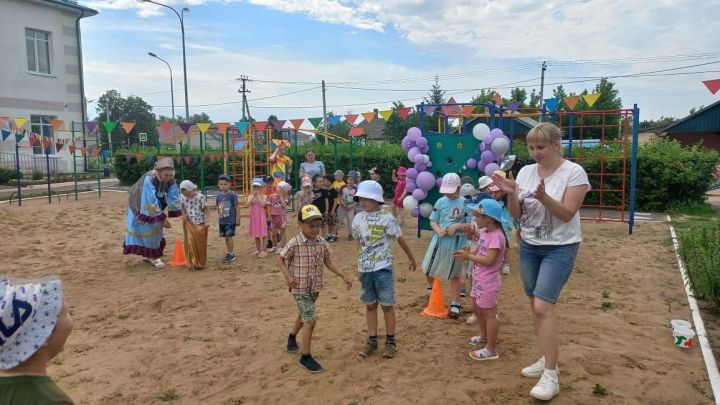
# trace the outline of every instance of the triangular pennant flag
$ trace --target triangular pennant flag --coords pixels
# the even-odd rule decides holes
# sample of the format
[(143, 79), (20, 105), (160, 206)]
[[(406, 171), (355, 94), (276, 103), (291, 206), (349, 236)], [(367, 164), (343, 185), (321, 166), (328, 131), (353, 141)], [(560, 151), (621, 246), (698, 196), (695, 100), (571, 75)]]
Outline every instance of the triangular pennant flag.
[(462, 111), (465, 116), (469, 116), (474, 113), (475, 109), (475, 106), (471, 105), (463, 105), (465, 106), (461, 106)]
[(135, 126), (136, 124), (133, 122), (121, 122), (121, 125), (124, 131), (129, 135), (132, 130)]
[(76, 147), (72, 145), (70, 145), (69, 147), (69, 151), (72, 155), (73, 154), (75, 153)]
[(51, 125), (54, 131), (56, 131), (62, 126), (64, 122), (63, 120), (55, 119), (51, 119)]
[(330, 125), (334, 125), (338, 124), (341, 118), (342, 117), (334, 115), (328, 117), (328, 121)]
[(441, 108), (441, 109), (444, 115), (448, 116), (449, 115), (453, 114), (462, 113), (462, 109), (458, 106), (454, 105), (446, 105)]
[(345, 117), (346, 120), (351, 126), (354, 125), (359, 115), (357, 114), (349, 114), (345, 115)]
[(314, 118), (308, 118), (308, 120), (313, 126), (316, 130), (318, 128), (323, 119), (322, 117), (318, 117)]
[(498, 93), (497, 92), (493, 98), (494, 104), (500, 106), (498, 105), (502, 105), (502, 98), (500, 94)]
[(580, 99), (580, 96), (568, 96), (564, 97), (563, 101), (568, 108), (572, 111), (574, 110)]
[(366, 133), (365, 129), (361, 127), (352, 127), (349, 132), (349, 136), (354, 137), (359, 137), (365, 135)]
[(514, 102), (509, 103), (508, 107), (511, 113), (513, 113), (517, 112), (521, 104), (521, 102), (517, 101), (512, 101)]
[(228, 123), (215, 123), (217, 130), (220, 134), (225, 135), (230, 124)]
[(42, 144), (43, 150), (47, 150), (52, 143), (47, 137), (43, 137), (42, 142)]
[(544, 100), (547, 110), (553, 113), (555, 112), (559, 103), (559, 99), (557, 98), (549, 98)]
[(234, 123), (238, 129), (238, 133), (241, 137), (245, 132), (246, 130), (250, 124), (250, 122), (242, 121), (238, 121)]
[(285, 120), (275, 120), (277, 121), (273, 121), (272, 124), (273, 128), (277, 131), (281, 131), (287, 121)]
[(1, 128), (7, 119), (7, 117), (1, 116), (0, 117), (0, 126)]
[(257, 131), (263, 132), (267, 127), (268, 123), (269, 122), (264, 121), (257, 121), (253, 124)]
[(160, 128), (161, 128), (163, 133), (167, 135), (174, 125), (174, 124), (169, 122), (165, 122), (160, 124)]
[(18, 143), (23, 139), (24, 135), (24, 133), (15, 133), (16, 144), (17, 143)]
[(0, 130), (2, 135), (2, 140), (5, 141), (11, 134), (11, 132), (9, 131), (4, 130)]
[(711, 80), (703, 81), (703, 83), (714, 96), (719, 90), (720, 92), (720, 79), (715, 79), (717, 80)]
[(369, 123), (373, 121), (374, 120), (376, 115), (374, 111), (372, 112), (368, 112), (362, 113), (362, 115), (365, 121)]
[(597, 101), (601, 95), (601, 93), (591, 93), (593, 94), (588, 94), (583, 96), (583, 98), (589, 107), (592, 107)]
[(216, 157), (214, 154), (210, 154), (209, 157), (210, 162), (214, 162)]
[(148, 155), (146, 158), (147, 161), (151, 163), (153, 163), (155, 159), (155, 156), (151, 155)]
[(105, 128), (108, 133), (111, 133), (117, 125), (119, 123), (116, 121), (108, 121), (102, 123), (104, 128)]
[(180, 165), (182, 158), (179, 156), (175, 156), (174, 159), (176, 164), (179, 165)]
[(127, 163), (129, 163), (132, 158), (132, 155), (130, 154), (125, 154), (125, 158)]
[(229, 154), (228, 152), (224, 152), (224, 159), (228, 160), (227, 159), (229, 158)]
[(192, 126), (194, 124), (190, 123), (179, 123), (178, 125), (186, 136), (189, 130)]
[(434, 111), (438, 108), (435, 106), (424, 106), (423, 109), (424, 114), (426, 115), (430, 115), (434, 113)]
[(97, 157), (99, 154), (97, 149), (93, 149), (92, 151), (92, 155), (93, 157)]
[(57, 142), (55, 143), (56, 149), (56, 153), (61, 151), (65, 144), (64, 142)]
[(185, 156), (184, 158), (186, 165), (188, 165), (189, 166), (191, 161), (191, 157), (189, 156)]
[(413, 108), (407, 107), (401, 107), (403, 108), (398, 108), (396, 111), (397, 114), (401, 119), (406, 120), (410, 113), (412, 109)]
[(306, 119), (291, 119), (290, 121), (294, 129), (297, 130), (299, 129), (305, 120)]
[(196, 125), (202, 134), (205, 134), (212, 124), (213, 123), (207, 122), (204, 122), (200, 123), (196, 123)]
[(16, 129), (19, 130), (23, 129), (24, 126), (28, 120), (27, 118), (16, 117), (15, 119), (14, 117), (15, 125)]
[(379, 111), (380, 116), (387, 122), (389, 120), (393, 113), (393, 110), (382, 110), (384, 111)]
[(97, 122), (91, 121), (85, 123), (86, 130), (89, 132), (94, 132), (96, 129), (98, 125)]
[(143, 159), (143, 155), (141, 154), (136, 154), (135, 157), (137, 163), (140, 163)]
[(85, 156), (87, 153), (87, 147), (81, 147), (80, 149), (83, 156)]

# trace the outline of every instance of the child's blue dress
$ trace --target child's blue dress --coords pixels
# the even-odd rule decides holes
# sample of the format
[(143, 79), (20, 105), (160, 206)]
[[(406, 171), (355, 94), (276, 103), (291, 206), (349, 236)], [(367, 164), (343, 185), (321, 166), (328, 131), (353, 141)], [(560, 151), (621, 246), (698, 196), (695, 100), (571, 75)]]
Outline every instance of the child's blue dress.
[[(467, 245), (468, 241), (463, 231), (459, 231), (450, 236), (439, 237), (438, 233), (434, 233), (421, 265), (422, 272), (433, 278), (448, 279), (461, 276), (465, 262), (453, 258), (452, 253)], [(463, 198), (450, 199), (444, 195), (435, 203), (434, 210), (428, 219), (438, 223), (441, 228), (445, 229), (453, 225), (469, 223), (471, 218)]]

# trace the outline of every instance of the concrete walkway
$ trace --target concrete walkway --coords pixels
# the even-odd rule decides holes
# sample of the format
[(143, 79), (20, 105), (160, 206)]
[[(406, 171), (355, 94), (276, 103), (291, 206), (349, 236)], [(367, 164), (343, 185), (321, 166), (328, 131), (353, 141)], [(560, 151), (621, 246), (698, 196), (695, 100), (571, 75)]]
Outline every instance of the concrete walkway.
[[(47, 183), (42, 184), (38, 184), (21, 187), (21, 192), (24, 194), (34, 194), (47, 193)], [(51, 190), (57, 192), (65, 192), (74, 190), (74, 182), (63, 182), (61, 183), (51, 183)], [(93, 188), (97, 187), (97, 180), (85, 180), (81, 181), (78, 181), (78, 189), (83, 190), (89, 188)], [(17, 192), (17, 188), (10, 186), (2, 186), (0, 189), (0, 196), (6, 196)], [(101, 186), (103, 187), (114, 186), (120, 184), (116, 178), (109, 178), (107, 179), (101, 179)]]

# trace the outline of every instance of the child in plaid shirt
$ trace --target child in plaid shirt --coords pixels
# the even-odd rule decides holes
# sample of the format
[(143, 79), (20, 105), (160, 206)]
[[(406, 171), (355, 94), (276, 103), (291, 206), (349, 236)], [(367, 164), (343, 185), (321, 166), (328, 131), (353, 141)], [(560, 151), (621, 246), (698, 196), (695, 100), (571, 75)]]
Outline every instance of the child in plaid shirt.
[(299, 313), (287, 342), (287, 352), (295, 352), (299, 348), (296, 339), (297, 333), (302, 332), (300, 365), (311, 373), (322, 372), (322, 367), (311, 355), (310, 350), (312, 334), (316, 321), (315, 303), (324, 284), (323, 271), (324, 266), (343, 279), (349, 290), (353, 283), (336, 268), (332, 261), (329, 245), (326, 240), (319, 236), (323, 223), (323, 214), (315, 205), (305, 205), (298, 213), (298, 221), (302, 232), (290, 240), (279, 252), (280, 260), (280, 267), (298, 307)]

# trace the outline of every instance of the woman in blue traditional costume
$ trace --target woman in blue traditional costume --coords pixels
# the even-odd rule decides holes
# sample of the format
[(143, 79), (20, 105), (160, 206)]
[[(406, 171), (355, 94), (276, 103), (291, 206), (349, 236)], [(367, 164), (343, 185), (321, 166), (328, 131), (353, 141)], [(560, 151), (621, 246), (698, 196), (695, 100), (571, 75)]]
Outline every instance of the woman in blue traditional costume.
[[(182, 213), (180, 203), (180, 195), (178, 187), (174, 179), (175, 170), (172, 158), (165, 157), (157, 160), (154, 170), (147, 172), (130, 188), (123, 254), (135, 254), (143, 256), (144, 261), (151, 263), (155, 268), (163, 268), (164, 264), (161, 260), (166, 243), (162, 229), (171, 227), (167, 217), (180, 217)], [(168, 214), (163, 213), (167, 208)]]

